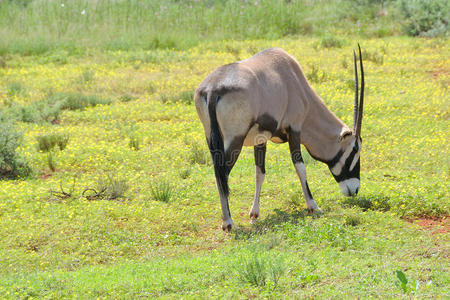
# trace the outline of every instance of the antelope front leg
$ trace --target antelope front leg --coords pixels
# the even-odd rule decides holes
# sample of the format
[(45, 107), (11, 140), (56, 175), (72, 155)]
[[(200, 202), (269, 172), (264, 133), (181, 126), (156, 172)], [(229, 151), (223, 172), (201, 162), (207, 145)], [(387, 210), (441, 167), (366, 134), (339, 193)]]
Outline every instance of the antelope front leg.
[(265, 161), (266, 147), (266, 143), (255, 146), (254, 145), (255, 168), (255, 188), (254, 201), (250, 213), (251, 223), (255, 223), (260, 214), (259, 200), (260, 198), (261, 187), (265, 177)]
[(320, 208), (319, 208), (314, 200), (308, 185), (307, 181), (305, 164), (304, 163), (301, 155), (300, 132), (291, 131), (289, 134), (289, 145), (291, 156), (292, 161), (295, 167), (296, 171), (301, 183), (302, 188), (308, 209), (308, 212), (315, 212), (313, 211), (321, 212)]

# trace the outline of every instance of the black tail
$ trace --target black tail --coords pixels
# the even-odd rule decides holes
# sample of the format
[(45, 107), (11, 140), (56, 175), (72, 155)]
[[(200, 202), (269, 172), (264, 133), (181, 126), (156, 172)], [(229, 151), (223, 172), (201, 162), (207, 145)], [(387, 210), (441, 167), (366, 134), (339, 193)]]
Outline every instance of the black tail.
[(208, 101), (208, 108), (210, 120), (210, 129), (209, 148), (211, 153), (214, 166), (215, 174), (219, 190), (228, 198), (229, 192), (228, 181), (229, 169), (226, 163), (226, 159), (223, 140), (217, 119), (216, 110), (216, 105), (220, 98), (220, 96), (214, 93), (209, 93), (207, 101)]

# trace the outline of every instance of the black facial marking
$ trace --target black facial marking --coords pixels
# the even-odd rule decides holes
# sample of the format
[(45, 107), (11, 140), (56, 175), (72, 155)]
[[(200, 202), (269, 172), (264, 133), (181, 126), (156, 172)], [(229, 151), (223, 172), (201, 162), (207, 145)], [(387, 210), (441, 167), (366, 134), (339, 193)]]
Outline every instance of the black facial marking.
[[(350, 167), (353, 161), (354, 157), (359, 151), (358, 143), (355, 143), (354, 147), (353, 147), (352, 151), (346, 160), (341, 172), (339, 175), (336, 175), (331, 172), (336, 181), (339, 182), (351, 178), (355, 178), (360, 179), (360, 158), (356, 163), (353, 169), (350, 172)], [(308, 151), (313, 158), (326, 164), (327, 164), (330, 170), (339, 162), (345, 152), (341, 149), (331, 160), (324, 160), (314, 156)]]
[(344, 151), (343, 150), (339, 150), (337, 154), (330, 160), (324, 160), (319, 158), (315, 156), (309, 151), (308, 151), (311, 156), (312, 157), (316, 160), (317, 160), (323, 163), (327, 164), (330, 169), (334, 167), (339, 161), (344, 153)]
[(262, 173), (265, 174), (265, 163), (266, 147), (266, 143), (262, 144), (254, 146), (254, 153), (255, 161), (255, 165), (259, 167)]
[(359, 158), (352, 170), (350, 170), (350, 167), (352, 163), (355, 156), (359, 150), (357, 146), (355, 146), (352, 150), (352, 151), (346, 160), (342, 169), (341, 173), (338, 175), (332, 174), (336, 181), (339, 182), (351, 178), (355, 178), (360, 179), (360, 160)]

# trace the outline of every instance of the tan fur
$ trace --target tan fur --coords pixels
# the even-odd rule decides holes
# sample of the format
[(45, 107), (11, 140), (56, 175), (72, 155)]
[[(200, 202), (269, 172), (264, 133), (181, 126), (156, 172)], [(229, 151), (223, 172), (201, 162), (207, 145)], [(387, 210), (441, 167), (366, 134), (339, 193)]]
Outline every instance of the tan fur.
[[(299, 65), (293, 57), (280, 48), (272, 48), (263, 51), (246, 60), (220, 67), (210, 74), (200, 85), (196, 91), (194, 99), (197, 110), (205, 129), (206, 136), (209, 136), (209, 121), (207, 105), (204, 100), (204, 96), (211, 91), (224, 89), (237, 90), (224, 94), (217, 107), (217, 118), (226, 145), (232, 135), (246, 135), (244, 146), (251, 146), (259, 144), (269, 139), (275, 142), (280, 142), (280, 138), (274, 137), (268, 132), (258, 132), (257, 125), (249, 126), (261, 116), (267, 114), (274, 118), (278, 123), (278, 127), (283, 133), (290, 129), (301, 133), (301, 141), (312, 155), (323, 160), (331, 159), (340, 149), (344, 148), (340, 138), (342, 133), (351, 130), (329, 110), (310, 86)], [(347, 145), (346, 137), (343, 142)]]
[[(314, 157), (324, 162), (333, 161), (332, 171), (335, 176), (340, 174), (345, 165), (347, 158), (356, 152), (352, 150), (356, 144), (356, 135), (328, 109), (309, 84), (296, 60), (281, 48), (272, 48), (263, 51), (248, 59), (217, 68), (200, 84), (195, 93), (194, 100), (197, 111), (204, 128), (207, 139), (210, 140), (210, 120), (217, 118), (218, 128), (214, 122), (214, 138), (218, 135), (217, 129), (222, 136), (225, 153), (231, 166), (229, 169), (219, 169), (215, 159), (215, 170), (222, 210), (222, 229), (230, 230), (233, 225), (228, 205), (227, 185), (227, 177), (229, 173), (220, 173), (221, 170), (230, 171), (243, 145), (247, 146), (264, 145), (269, 140), (277, 143), (289, 141), (292, 158), (298, 175), (309, 211), (320, 211), (311, 194), (307, 183), (305, 166), (302, 160), (294, 157), (292, 147), (299, 147), (301, 142)], [(255, 198), (250, 214), (251, 219), (259, 217), (259, 200), (264, 173), (257, 164), (255, 178), (256, 183)], [(359, 188), (359, 163), (358, 166), (358, 178), (345, 178), (339, 181), (342, 193), (348, 196), (356, 194)], [(353, 157), (352, 169), (359, 160), (359, 152)], [(217, 116), (209, 117), (210, 108)], [(332, 160), (338, 156), (338, 163)], [(218, 146), (211, 146), (216, 139), (210, 145), (210, 149)]]

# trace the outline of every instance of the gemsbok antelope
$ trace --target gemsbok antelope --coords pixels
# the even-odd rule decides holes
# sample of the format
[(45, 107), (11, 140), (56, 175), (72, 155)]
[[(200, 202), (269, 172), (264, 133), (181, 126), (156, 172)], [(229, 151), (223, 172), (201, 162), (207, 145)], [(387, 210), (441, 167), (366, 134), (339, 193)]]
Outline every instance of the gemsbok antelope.
[(200, 119), (204, 127), (208, 145), (212, 156), (216, 180), (222, 211), (222, 229), (229, 232), (234, 225), (230, 213), (228, 202), (229, 191), (228, 178), (243, 146), (254, 146), (254, 151), (256, 170), (256, 187), (250, 217), (254, 222), (260, 213), (259, 202), (261, 188), (265, 175), (265, 157), (267, 140), (277, 143), (288, 142), (292, 161), (300, 181), (309, 212), (320, 211), (308, 187), (305, 167), (301, 154), (302, 143), (313, 158), (327, 164), (341, 191), (346, 196), (357, 195), (360, 185), (361, 122), (363, 114), (364, 82), (364, 75), (361, 50), (358, 44), (361, 76), (361, 92), (358, 100), (358, 76), (356, 55), (353, 51), (355, 74), (355, 94), (353, 131), (348, 128), (334, 113), (330, 111), (309, 84), (295, 58), (280, 48), (267, 49), (248, 59), (219, 67), (203, 80), (195, 92), (194, 101)]

